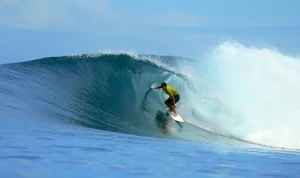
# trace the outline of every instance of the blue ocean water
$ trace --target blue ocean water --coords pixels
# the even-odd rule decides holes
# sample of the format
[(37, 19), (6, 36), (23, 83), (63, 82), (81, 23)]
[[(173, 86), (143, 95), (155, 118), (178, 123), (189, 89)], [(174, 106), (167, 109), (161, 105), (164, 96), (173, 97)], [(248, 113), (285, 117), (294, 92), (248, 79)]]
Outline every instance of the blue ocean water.
[(299, 173), (299, 153), (276, 150), (269, 150), (235, 146), (168, 139), (162, 139), (145, 137), (102, 131), (84, 129), (76, 127), (64, 127), (56, 126), (32, 128), (33, 126), (24, 124), (14, 125), (10, 125), (1, 130), (1, 177), (124, 177), (198, 177), (298, 177)]
[[(92, 54), (46, 58), (19, 63), (0, 65), (0, 111), (1, 122), (0, 133), (0, 173), (2, 177), (175, 177), (300, 177), (300, 147), (298, 125), (299, 121), (297, 108), (286, 104), (296, 104), (299, 91), (295, 81), (300, 73), (297, 60), (271, 51), (247, 49), (240, 46), (224, 44), (202, 60), (187, 59), (178, 57), (128, 54)], [(182, 130), (165, 112), (164, 100), (167, 98), (161, 90), (150, 89), (162, 82), (166, 82), (176, 88), (181, 93), (181, 99), (178, 105), (178, 112), (185, 120)], [(278, 90), (272, 91), (262, 89), (276, 85)], [(280, 102), (274, 103), (272, 99), (275, 94)], [(269, 60), (278, 65), (274, 66), (267, 66)], [(249, 56), (258, 58), (267, 60), (250, 60)], [(293, 97), (288, 95), (290, 91), (294, 91)], [(293, 71), (288, 76), (285, 71)], [(260, 89), (255, 88), (259, 83)], [(294, 103), (289, 102), (292, 97)]]

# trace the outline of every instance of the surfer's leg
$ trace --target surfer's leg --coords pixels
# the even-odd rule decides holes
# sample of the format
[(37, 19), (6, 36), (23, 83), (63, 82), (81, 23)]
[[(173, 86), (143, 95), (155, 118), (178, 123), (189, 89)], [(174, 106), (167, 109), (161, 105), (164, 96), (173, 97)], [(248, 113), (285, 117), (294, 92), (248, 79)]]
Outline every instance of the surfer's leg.
[(169, 108), (171, 112), (172, 110), (175, 114), (176, 110), (175, 112), (175, 106), (172, 99), (167, 99), (165, 102), (165, 103)]
[(165, 104), (169, 107), (170, 111), (173, 111), (175, 113), (172, 115), (176, 117), (177, 115), (177, 113), (175, 109), (175, 104), (174, 104), (172, 99), (167, 99), (165, 102)]
[(175, 105), (180, 99), (180, 95), (179, 94), (175, 96)]
[(180, 95), (176, 95), (175, 98), (175, 102), (174, 104), (172, 100), (172, 106), (171, 104), (172, 108), (173, 112), (174, 112), (174, 116), (177, 116), (177, 113), (175, 108), (176, 108), (175, 104), (180, 100)]
[(174, 111), (174, 116), (177, 116), (176, 107), (175, 105), (180, 99), (180, 97), (181, 96), (177, 95), (175, 97), (175, 103), (174, 103), (172, 99), (169, 107), (172, 108), (173, 113)]
[(165, 101), (166, 106), (167, 105), (168, 106), (170, 111), (173, 111), (172, 106), (172, 100), (168, 99)]
[[(177, 116), (177, 113), (175, 109), (175, 105), (174, 104), (170, 104), (169, 106), (172, 111), (174, 112), (173, 116)], [(172, 101), (172, 103), (173, 103), (173, 102)]]

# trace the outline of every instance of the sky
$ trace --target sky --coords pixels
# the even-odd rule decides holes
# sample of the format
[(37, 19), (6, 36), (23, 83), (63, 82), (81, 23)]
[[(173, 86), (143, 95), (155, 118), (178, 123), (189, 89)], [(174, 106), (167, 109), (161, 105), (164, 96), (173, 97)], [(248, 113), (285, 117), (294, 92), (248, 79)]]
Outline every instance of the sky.
[(298, 56), (300, 52), (300, 10), (300, 1), (294, 0), (225, 0), (183, 0), (153, 0), (149, 1), (137, 0), (8, 0), (0, 0), (0, 63), (9, 63), (36, 59), (45, 57), (109, 51), (117, 52), (125, 51), (143, 54), (172, 55), (195, 58), (200, 56), (207, 50), (214, 47), (220, 43), (228, 40), (235, 41), (244, 45), (266, 48), (276, 48), (283, 52)]

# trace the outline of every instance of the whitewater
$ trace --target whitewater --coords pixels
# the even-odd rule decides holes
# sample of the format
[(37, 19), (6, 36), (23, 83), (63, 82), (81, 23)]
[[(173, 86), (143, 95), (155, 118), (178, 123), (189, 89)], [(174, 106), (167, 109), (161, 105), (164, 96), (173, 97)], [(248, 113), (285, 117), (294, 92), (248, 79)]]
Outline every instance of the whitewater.
[(257, 143), (283, 148), (300, 149), (300, 141), (298, 137), (300, 133), (297, 125), (300, 121), (299, 100), (300, 95), (299, 91), (300, 87), (298, 80), (300, 76), (300, 67), (299, 58), (286, 56), (275, 50), (251, 48), (247, 48), (239, 44), (234, 44), (226, 43), (219, 46), (212, 54), (211, 58), (215, 61), (214, 66), (221, 78), (223, 84), (223, 88), (218, 96), (221, 101), (224, 104), (238, 115), (236, 119), (222, 120), (222, 125), (226, 125), (231, 132), (245, 140)]
[[(119, 177), (125, 175), (131, 176), (170, 177), (175, 175), (180, 177), (193, 176), (217, 177), (221, 175), (225, 177), (294, 177), (300, 173), (298, 167), (299, 163), (300, 135), (299, 127), (300, 117), (299, 103), (300, 99), (300, 62), (298, 57), (289, 56), (277, 50), (265, 48), (248, 47), (235, 42), (224, 42), (209, 50), (200, 57), (191, 59), (182, 57), (139, 54), (127, 52), (106, 52), (42, 58), (24, 62), (6, 64), (0, 65), (0, 129), (0, 141), (1, 151), (0, 175), (7, 177), (75, 177), (88, 176)], [(166, 115), (164, 101), (168, 97), (160, 90), (151, 90), (163, 82), (169, 84), (179, 91), (181, 98), (178, 104), (177, 111), (185, 121), (182, 131), (167, 113)]]

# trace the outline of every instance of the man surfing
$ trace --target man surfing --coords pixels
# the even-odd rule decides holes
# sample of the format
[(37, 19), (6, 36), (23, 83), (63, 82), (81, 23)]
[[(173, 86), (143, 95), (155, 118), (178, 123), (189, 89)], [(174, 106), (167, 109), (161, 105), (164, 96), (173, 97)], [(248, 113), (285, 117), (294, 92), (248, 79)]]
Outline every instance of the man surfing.
[(175, 104), (180, 100), (180, 96), (177, 90), (176, 90), (172, 87), (171, 86), (166, 84), (167, 83), (162, 83), (161, 86), (160, 86), (153, 88), (153, 90), (156, 89), (161, 88), (163, 89), (165, 93), (169, 95), (169, 97), (165, 102), (165, 103), (169, 108), (171, 112), (171, 109), (174, 113), (173, 116), (176, 117), (177, 115), (176, 109), (174, 108), (176, 108)]

